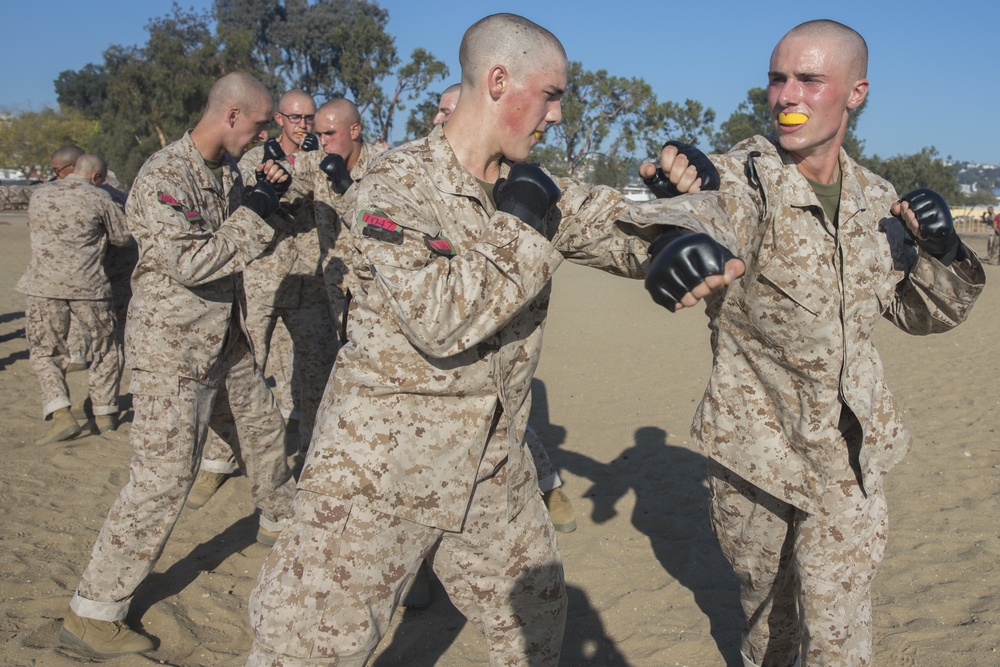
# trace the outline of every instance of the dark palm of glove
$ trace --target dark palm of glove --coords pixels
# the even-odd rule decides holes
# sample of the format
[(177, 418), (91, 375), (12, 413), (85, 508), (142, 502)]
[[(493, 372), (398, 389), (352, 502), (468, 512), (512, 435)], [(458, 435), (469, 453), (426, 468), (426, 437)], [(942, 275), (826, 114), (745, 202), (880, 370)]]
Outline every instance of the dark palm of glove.
[[(691, 165), (695, 166), (698, 176), (701, 180), (700, 191), (718, 190), (721, 182), (720, 176), (716, 168), (707, 155), (695, 147), (678, 141), (667, 141), (663, 147), (672, 146), (676, 147), (679, 154), (685, 155)], [(645, 184), (657, 198), (670, 198), (681, 194), (676, 187), (663, 172), (661, 167), (657, 167), (655, 174), (648, 178), (643, 179)]]
[(537, 165), (520, 162), (512, 165), (507, 177), (498, 179), (494, 187), (494, 197), (498, 210), (514, 215), (550, 240), (554, 237), (556, 229), (547, 229), (546, 218), (561, 196), (561, 191), (548, 175)]
[(342, 195), (347, 191), (354, 182), (347, 167), (343, 157), (335, 153), (331, 153), (321, 161), (320, 166), (321, 170), (325, 173), (329, 182), (336, 193)]
[[(955, 229), (949, 206), (939, 194), (927, 188), (920, 188), (905, 195), (902, 200), (907, 202), (917, 218), (920, 234), (924, 239), (912, 238), (916, 244), (947, 266), (954, 261), (958, 253), (960, 241)], [(912, 236), (907, 228), (908, 235)]]
[[(274, 162), (275, 166), (282, 171), (277, 175), (279, 179), (282, 173), (287, 177), (284, 181), (278, 182), (269, 181), (262, 172), (257, 172), (257, 184), (250, 190), (243, 195), (243, 205), (264, 219), (273, 213), (281, 200), (281, 196), (287, 192), (292, 183), (292, 177), (281, 164)], [(266, 144), (263, 150), (267, 151)]]
[(243, 199), (243, 205), (252, 210), (262, 218), (266, 219), (277, 209), (280, 199), (280, 195), (276, 190), (273, 184), (259, 175), (258, 180), (255, 187), (245, 192)]
[(670, 243), (653, 259), (644, 284), (655, 302), (672, 312), (683, 296), (705, 280), (708, 276), (724, 274), (726, 261), (735, 258), (729, 250), (704, 233), (694, 233), (680, 236)]
[(316, 135), (311, 133), (306, 133), (300, 144), (300, 149), (304, 152), (309, 152), (317, 150), (320, 148), (320, 144)]
[(263, 147), (264, 149), (261, 163), (263, 164), (268, 160), (272, 160), (276, 162), (287, 157), (278, 140), (274, 139), (270, 139), (265, 142)]

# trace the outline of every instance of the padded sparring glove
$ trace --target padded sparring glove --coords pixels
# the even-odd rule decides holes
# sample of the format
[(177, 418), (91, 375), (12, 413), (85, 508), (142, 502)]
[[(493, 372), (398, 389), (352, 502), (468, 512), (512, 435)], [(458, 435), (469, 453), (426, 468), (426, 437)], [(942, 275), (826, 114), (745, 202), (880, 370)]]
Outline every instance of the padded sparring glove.
[(726, 262), (735, 257), (729, 250), (704, 233), (689, 233), (678, 235), (653, 259), (644, 284), (656, 303), (673, 312), (683, 296), (710, 276), (724, 274)]
[(497, 179), (494, 188), (494, 197), (498, 210), (515, 216), (551, 241), (558, 226), (550, 230), (546, 222), (546, 218), (561, 196), (561, 191), (551, 178), (537, 165), (528, 163), (519, 162), (513, 164), (506, 178)]
[(342, 195), (347, 191), (354, 182), (350, 175), (350, 172), (343, 157), (335, 153), (330, 153), (320, 162), (320, 168), (326, 175), (327, 179), (336, 193)]
[(309, 152), (317, 150), (320, 148), (320, 144), (316, 135), (312, 133), (306, 133), (300, 145), (300, 149), (304, 152)]
[(274, 139), (269, 139), (264, 143), (263, 150), (262, 164), (268, 160), (272, 160), (276, 162), (285, 158), (286, 155), (278, 140)]
[(244, 193), (243, 204), (265, 219), (277, 209), (281, 197), (291, 185), (292, 177), (278, 161), (284, 158), (285, 154), (277, 140), (271, 139), (264, 143), (264, 151), (261, 164), (265, 164), (269, 160), (273, 161), (280, 171), (286, 175), (286, 180), (279, 182), (271, 182), (258, 171), (256, 186)]
[(916, 245), (933, 256), (946, 266), (950, 265), (959, 256), (961, 249), (960, 240), (956, 232), (949, 207), (941, 195), (927, 188), (920, 188), (905, 195), (900, 200), (908, 202), (918, 221), (920, 235), (923, 239), (914, 237), (907, 227), (906, 232)]
[[(686, 156), (690, 165), (694, 165), (701, 180), (700, 191), (717, 190), (721, 182), (720, 176), (716, 168), (707, 155), (695, 147), (678, 141), (667, 141), (663, 147), (672, 146), (677, 147), (678, 153)], [(657, 198), (669, 198), (682, 194), (664, 173), (659, 166), (653, 176), (642, 180)]]

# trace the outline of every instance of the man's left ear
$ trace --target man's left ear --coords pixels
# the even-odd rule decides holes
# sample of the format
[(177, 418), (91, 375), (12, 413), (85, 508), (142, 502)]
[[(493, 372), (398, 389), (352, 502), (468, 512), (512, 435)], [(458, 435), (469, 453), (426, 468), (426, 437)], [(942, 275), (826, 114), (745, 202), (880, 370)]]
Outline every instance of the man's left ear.
[(240, 113), (240, 109), (237, 107), (233, 107), (228, 110), (228, 114), (227, 118), (230, 128), (234, 127)]
[(848, 102), (848, 109), (852, 110), (856, 109), (862, 105), (866, 98), (869, 86), (869, 83), (867, 79), (862, 79), (857, 82), (852, 90), (850, 98)]

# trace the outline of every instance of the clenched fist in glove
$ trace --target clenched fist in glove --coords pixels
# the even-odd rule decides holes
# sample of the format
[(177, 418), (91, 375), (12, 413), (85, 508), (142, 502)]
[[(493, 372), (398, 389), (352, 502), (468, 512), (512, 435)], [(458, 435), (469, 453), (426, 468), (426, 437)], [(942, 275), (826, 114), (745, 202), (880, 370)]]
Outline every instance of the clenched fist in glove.
[(561, 190), (539, 166), (528, 163), (519, 162), (513, 164), (507, 177), (498, 179), (494, 187), (494, 197), (498, 210), (514, 215), (550, 240), (554, 237), (557, 226), (549, 230), (545, 220), (561, 196)]
[[(907, 233), (916, 245), (937, 259), (947, 267), (957, 258), (962, 260), (961, 244), (952, 219), (950, 209), (944, 199), (936, 192), (927, 188), (921, 188), (904, 195), (898, 203), (893, 205), (891, 212), (902, 220), (906, 226)], [(912, 213), (916, 223), (908, 219), (907, 211)]]
[[(687, 161), (686, 166), (682, 161), (672, 162), (671, 166), (667, 167), (669, 176), (664, 171), (662, 148), (661, 150), (661, 166), (657, 167), (651, 175), (643, 177), (643, 181), (657, 198), (669, 198), (692, 191), (693, 182), (689, 185), (684, 182), (685, 169), (693, 166), (700, 181), (699, 191), (717, 190), (721, 182), (720, 176), (716, 168), (707, 155), (695, 147), (678, 141), (669, 141), (664, 144), (663, 149), (670, 147), (676, 148), (676, 153), (671, 160), (676, 160), (676, 156), (683, 155)], [(683, 191), (677, 187), (679, 183), (684, 185)], [(649, 166), (639, 171), (644, 172), (649, 171)]]
[(347, 167), (343, 157), (335, 153), (330, 153), (320, 162), (320, 169), (326, 174), (328, 182), (337, 194), (342, 195), (347, 191), (354, 182)]
[(291, 184), (292, 177), (278, 161), (284, 157), (284, 153), (277, 141), (272, 139), (265, 142), (262, 163), (256, 168), (257, 180), (255, 186), (244, 193), (243, 204), (265, 219), (277, 209), (281, 196), (287, 191)]
[(301, 142), (299, 148), (304, 152), (309, 152), (317, 150), (320, 148), (320, 144), (316, 135), (311, 133), (306, 133)]
[[(656, 303), (673, 312), (683, 307), (692, 305), (712, 291), (722, 288), (743, 272), (743, 268), (727, 270), (727, 262), (736, 259), (729, 250), (704, 233), (682, 233), (677, 235), (652, 260), (644, 285)], [(690, 295), (689, 303), (683, 303), (684, 296)]]

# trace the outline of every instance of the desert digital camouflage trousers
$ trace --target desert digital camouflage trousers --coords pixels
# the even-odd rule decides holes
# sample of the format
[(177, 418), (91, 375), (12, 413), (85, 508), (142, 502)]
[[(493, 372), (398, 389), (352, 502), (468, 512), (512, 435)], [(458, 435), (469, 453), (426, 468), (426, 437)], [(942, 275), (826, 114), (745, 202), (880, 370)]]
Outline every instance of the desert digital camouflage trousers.
[(129, 480), (112, 507), (97, 538), (89, 564), (70, 605), (79, 615), (100, 620), (119, 620), (125, 618), (133, 593), (154, 567), (179, 516), (198, 469), (202, 449), (210, 427), (225, 436), (237, 459), (243, 462), (262, 527), (279, 531), (290, 514), (295, 485), (285, 460), (283, 420), (241, 333), (229, 344), (209, 385), (192, 380), (133, 371), (132, 384), (134, 414), (130, 440), (133, 450)]
[(455, 606), (483, 632), (488, 642), (490, 666), (550, 666), (558, 665), (567, 608), (562, 566), (553, 529), (540, 495), (535, 495), (513, 521), (507, 522), (506, 465), (497, 475), (477, 483), (463, 531), (455, 533), (431, 528), (311, 492), (298, 491), (295, 503), (295, 516), (269, 553), (250, 599), (249, 610), (255, 641), (247, 667), (324, 665), (365, 666), (388, 627), (394, 610), (423, 559), (428, 560)]
[(71, 405), (65, 372), (69, 357), (67, 342), (71, 315), (89, 335), (93, 357), (88, 374), (89, 390), (94, 415), (116, 414), (119, 410), (117, 401), (123, 361), (122, 349), (116, 337), (114, 317), (111, 300), (69, 300), (27, 296), (25, 325), (32, 368), (40, 381), (44, 417), (56, 410)]
[[(256, 304), (248, 297), (246, 322), (259, 367), (271, 370), (280, 389), (282, 404), (292, 410), (282, 409), (283, 414), (296, 416), (299, 420), (299, 449), (306, 452), (311, 438), (317, 412), (339, 348), (339, 340), (334, 328), (324, 284), (318, 282), (318, 288), (308, 295), (304, 289), (301, 300), (306, 305), (296, 308), (270, 308)], [(235, 470), (236, 465), (227, 446), (218, 438), (210, 437), (204, 451), (202, 467), (206, 471), (227, 473)], [(287, 348), (279, 342), (289, 340), (274, 334), (278, 321), (284, 324), (291, 342)], [(272, 341), (280, 343), (272, 349)]]
[(790, 667), (799, 656), (802, 667), (865, 667), (872, 664), (872, 625), (871, 586), (885, 551), (887, 536), (887, 506), (881, 487), (865, 496), (849, 464), (845, 445), (844, 468), (833, 472), (828, 487), (828, 501), (821, 512), (811, 515), (768, 494), (715, 462), (709, 461), (711, 523), (724, 553), (737, 575), (745, 621), (742, 650), (745, 667)]
[(544, 493), (562, 486), (562, 482), (543, 445), (538, 435), (529, 425), (526, 429), (524, 439), (534, 462), (540, 490)]

